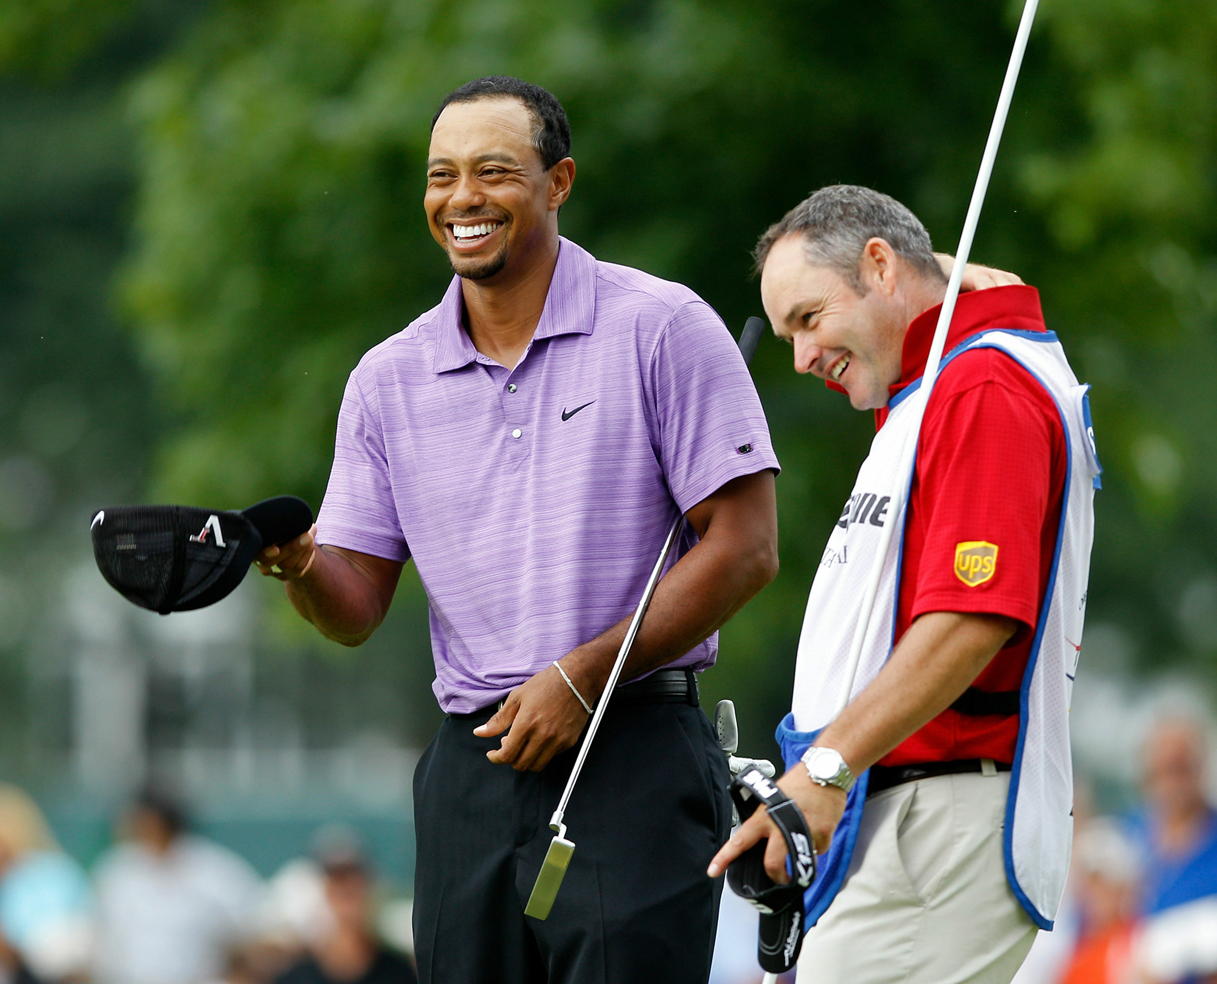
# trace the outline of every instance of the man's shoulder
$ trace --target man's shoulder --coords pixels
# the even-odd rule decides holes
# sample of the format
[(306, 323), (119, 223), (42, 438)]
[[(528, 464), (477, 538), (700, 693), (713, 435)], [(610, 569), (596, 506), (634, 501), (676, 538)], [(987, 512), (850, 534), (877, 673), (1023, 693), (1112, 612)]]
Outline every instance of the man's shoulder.
[(353, 371), (351, 376), (357, 379), (375, 378), (387, 371), (398, 375), (403, 371), (416, 371), (423, 368), (430, 370), (433, 342), (441, 304), (425, 312), (402, 329), (386, 338), (365, 352)]
[(665, 312), (670, 315), (689, 304), (709, 306), (696, 292), (683, 284), (666, 280), (633, 267), (604, 261), (596, 260), (597, 291), (596, 296), (598, 309), (603, 304), (615, 309), (645, 310), (649, 313)]
[(151, 862), (150, 855), (137, 845), (126, 841), (120, 841), (109, 848), (100, 856), (93, 868), (93, 877), (99, 881), (125, 877), (134, 872), (141, 872), (150, 867)]
[(185, 834), (173, 845), (179, 870), (194, 877), (226, 890), (246, 891), (255, 888), (260, 882), (260, 878), (249, 862), (230, 848), (197, 834)]
[(274, 980), (274, 984), (323, 984), (328, 980), (314, 956), (306, 953), (298, 958), (278, 975)]
[(1012, 354), (1001, 348), (989, 345), (982, 345), (965, 350), (945, 364), (935, 385), (934, 396), (941, 401), (978, 389), (1001, 390), (1021, 397), (1040, 412), (1049, 411), (1056, 415), (1054, 399), (1042, 382)]

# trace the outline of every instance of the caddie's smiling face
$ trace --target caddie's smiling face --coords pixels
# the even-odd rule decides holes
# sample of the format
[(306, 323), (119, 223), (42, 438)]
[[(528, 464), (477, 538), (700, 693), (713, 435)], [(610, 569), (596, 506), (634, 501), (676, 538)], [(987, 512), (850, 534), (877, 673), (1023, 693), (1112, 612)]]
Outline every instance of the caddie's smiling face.
[(883, 407), (889, 400), (889, 387), (899, 381), (906, 321), (893, 304), (890, 280), (894, 275), (893, 253), (870, 249), (876, 243), (891, 251), (884, 240), (869, 240), (858, 268), (866, 294), (860, 294), (837, 270), (808, 262), (803, 235), (793, 233), (778, 240), (770, 249), (761, 277), (762, 302), (775, 334), (793, 344), (795, 370), (831, 381), (845, 389), (854, 408), (861, 410)]
[(524, 101), (511, 96), (495, 96), (448, 105), (438, 118), (431, 134), (424, 205), (432, 235), (445, 251), (455, 272), (466, 279), (495, 282), (511, 276), (512, 270), (527, 265), (529, 257), (557, 238), (556, 212), (569, 193), (575, 167), (568, 157), (547, 172), (533, 143), (534, 119)]

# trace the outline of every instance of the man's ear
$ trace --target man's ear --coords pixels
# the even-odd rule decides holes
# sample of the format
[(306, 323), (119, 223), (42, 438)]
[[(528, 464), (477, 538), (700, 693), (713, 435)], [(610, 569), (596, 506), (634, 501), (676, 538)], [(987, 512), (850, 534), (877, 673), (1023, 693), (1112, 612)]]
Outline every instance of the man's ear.
[(549, 203), (549, 210), (556, 210), (566, 201), (570, 194), (575, 175), (575, 163), (572, 158), (567, 157), (556, 163), (550, 170)]
[(873, 237), (864, 244), (860, 261), (859, 272), (864, 284), (869, 288), (876, 289), (890, 296), (895, 292), (896, 254), (888, 242), (880, 237)]

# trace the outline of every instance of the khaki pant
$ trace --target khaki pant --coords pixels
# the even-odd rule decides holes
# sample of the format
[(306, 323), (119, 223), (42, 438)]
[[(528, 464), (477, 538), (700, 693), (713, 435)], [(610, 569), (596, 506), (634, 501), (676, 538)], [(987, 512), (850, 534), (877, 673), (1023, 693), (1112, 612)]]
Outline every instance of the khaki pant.
[(796, 982), (802, 984), (1009, 984), (1030, 948), (1037, 930), (1008, 887), (1004, 868), (1002, 839), (1009, 773), (986, 776), (974, 773), (936, 777), (897, 786), (871, 797), (866, 804), (850, 869), (839, 895), (803, 941)]

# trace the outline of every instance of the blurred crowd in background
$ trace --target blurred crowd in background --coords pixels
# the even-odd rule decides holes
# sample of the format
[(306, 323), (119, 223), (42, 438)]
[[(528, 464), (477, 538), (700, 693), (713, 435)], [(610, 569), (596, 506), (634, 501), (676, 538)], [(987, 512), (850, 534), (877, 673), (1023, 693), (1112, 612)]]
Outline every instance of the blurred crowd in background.
[(88, 872), (61, 849), (33, 798), (12, 784), (0, 788), (0, 983), (17, 984), (414, 984), (416, 978), (410, 958), (409, 902), (382, 898), (366, 850), (355, 829), (336, 822), (315, 831), (309, 856), (292, 860), (265, 881), (246, 860), (222, 845), (192, 832), (182, 803), (166, 789), (145, 787), (118, 821), (116, 842)]
[(1053, 933), (1041, 933), (1015, 984), (1174, 984), (1178, 982), (1217, 981), (1217, 818), (1208, 795), (1213, 744), (1212, 721), (1196, 714), (1176, 711), (1159, 715), (1141, 744), (1140, 765), (1142, 802), (1135, 810), (1123, 815), (1095, 815), (1085, 786), (1080, 783), (1075, 798), (1074, 852), (1065, 902)]
[[(87, 870), (62, 850), (35, 800), (15, 785), (0, 785), (0, 984), (407, 984), (414, 981), (409, 899), (387, 897), (357, 830), (342, 823), (323, 824), (312, 836), (308, 856), (291, 860), (265, 881), (239, 854), (193, 831), (183, 803), (165, 787), (145, 786), (117, 820), (115, 843)], [(1054, 931), (1041, 933), (1015, 984), (1186, 984), (1217, 981), (1217, 815), (1208, 795), (1214, 746), (1213, 721), (1196, 713), (1174, 710), (1158, 714), (1140, 745), (1141, 799), (1133, 809), (1116, 815), (1097, 815), (1083, 779), (1076, 798), (1074, 857), (1064, 905)], [(726, 893), (711, 984), (757, 984), (756, 916), (745, 903)]]

